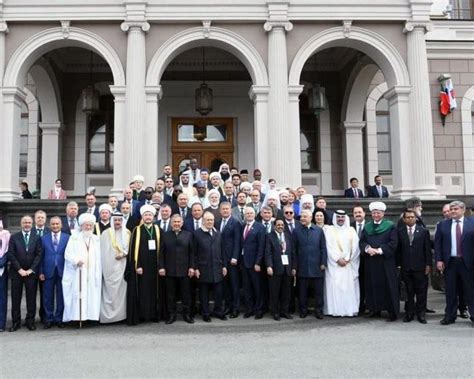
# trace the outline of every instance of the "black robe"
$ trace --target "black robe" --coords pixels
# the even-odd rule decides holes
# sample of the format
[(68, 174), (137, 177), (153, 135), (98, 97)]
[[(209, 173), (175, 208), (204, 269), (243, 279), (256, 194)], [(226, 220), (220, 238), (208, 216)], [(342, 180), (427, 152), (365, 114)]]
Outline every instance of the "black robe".
[[(372, 312), (387, 311), (393, 315), (398, 315), (399, 311), (399, 296), (398, 277), (396, 263), (396, 251), (398, 243), (397, 231), (394, 224), (385, 232), (378, 234), (369, 234), (367, 228), (369, 223), (367, 223), (361, 234), (360, 243), (359, 242), (361, 254), (364, 254), (365, 270), (364, 276), (365, 282), (366, 307)], [(365, 252), (368, 245), (374, 248), (381, 248), (384, 254), (371, 256)]]
[[(94, 225), (93, 234), (99, 235), (98, 236), (100, 237), (103, 232), (103, 231), (111, 227), (110, 220), (109, 223), (104, 225), (101, 221), (99, 221)], [(97, 229), (99, 229), (99, 233), (98, 231)]]
[[(158, 321), (158, 266), (158, 256), (159, 246), (155, 228), (153, 226), (153, 238), (151, 238), (144, 224), (134, 229), (130, 242), (129, 252), (125, 276), (127, 283), (127, 325), (135, 325), (142, 321)], [(135, 243), (137, 239), (137, 232), (140, 228), (140, 237), (137, 263), (135, 266)], [(155, 238), (156, 250), (149, 250), (147, 242)], [(135, 271), (135, 267), (139, 268), (143, 268), (143, 275), (137, 275)]]

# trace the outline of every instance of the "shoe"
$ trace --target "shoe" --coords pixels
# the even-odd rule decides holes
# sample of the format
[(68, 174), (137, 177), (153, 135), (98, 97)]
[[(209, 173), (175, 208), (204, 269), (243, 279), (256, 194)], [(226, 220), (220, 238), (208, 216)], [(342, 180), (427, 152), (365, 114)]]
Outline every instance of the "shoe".
[(65, 328), (65, 324), (62, 322), (58, 322), (57, 324), (58, 328), (64, 329)]
[(188, 323), (191, 324), (195, 323), (194, 322), (193, 316), (192, 318), (190, 315), (183, 315), (183, 320)]
[(52, 323), (51, 322), (47, 322), (45, 323), (44, 324), (44, 329), (50, 329), (52, 327)]
[(237, 318), (239, 316), (239, 312), (238, 311), (234, 311), (230, 314), (230, 318)]
[(464, 310), (459, 312), (459, 316), (464, 319), (465, 319), (469, 318), (469, 314), (467, 310)]
[(253, 311), (249, 311), (245, 313), (243, 317), (246, 318), (248, 318), (254, 315), (255, 313)]
[(414, 318), (414, 316), (412, 315), (406, 314), (403, 320), (403, 322), (407, 323), (412, 321)]
[(263, 317), (263, 312), (257, 312), (255, 316), (255, 319), (262, 319)]
[(427, 324), (427, 322), (424, 316), (417, 316), (417, 319), (419, 323), (423, 324)]
[(208, 315), (203, 315), (202, 317), (204, 322), (211, 322), (211, 317)]
[(364, 317), (369, 318), (376, 318), (381, 316), (381, 312), (380, 311), (378, 312), (370, 312)]
[(19, 323), (16, 323), (12, 324), (12, 325), (9, 330), (9, 332), (14, 332), (21, 328), (21, 324)]
[(387, 320), (385, 321), (389, 322), (393, 322), (397, 320), (397, 315), (391, 314), (389, 314), (389, 316)]
[(175, 315), (171, 317), (166, 320), (165, 323), (167, 325), (173, 324), (176, 320), (176, 315)]
[(27, 328), (31, 331), (37, 330), (36, 329), (36, 327), (34, 323), (29, 323), (28, 325), (27, 323)]
[(300, 312), (299, 317), (303, 319), (307, 317), (308, 313), (307, 311), (303, 311), (305, 312)]
[(455, 320), (451, 320), (444, 318), (441, 321), (440, 319), (440, 324), (443, 325), (447, 325), (455, 323)]
[(314, 315), (315, 317), (316, 318), (320, 320), (323, 319), (323, 315), (320, 313), (322, 312), (316, 311)]
[(426, 308), (426, 313), (436, 313), (436, 311), (432, 309)]
[(227, 320), (227, 319), (226, 315), (222, 314), (213, 314), (213, 317), (217, 318), (223, 321)]
[(289, 319), (293, 319), (293, 316), (291, 314), (287, 313), (283, 313), (280, 315), (282, 318)]
[(280, 319), (281, 319), (279, 314), (275, 314), (274, 313), (273, 318), (275, 321), (280, 321)]
[(223, 312), (223, 315), (227, 316), (230, 312), (230, 309), (229, 308), (225, 308)]

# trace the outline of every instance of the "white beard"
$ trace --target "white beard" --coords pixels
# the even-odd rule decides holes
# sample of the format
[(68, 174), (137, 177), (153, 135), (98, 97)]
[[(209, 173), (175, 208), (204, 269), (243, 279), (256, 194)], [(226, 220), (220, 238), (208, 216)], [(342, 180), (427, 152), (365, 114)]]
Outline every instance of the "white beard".
[(92, 230), (88, 231), (83, 231), (82, 233), (84, 237), (89, 238), (92, 236), (93, 232)]

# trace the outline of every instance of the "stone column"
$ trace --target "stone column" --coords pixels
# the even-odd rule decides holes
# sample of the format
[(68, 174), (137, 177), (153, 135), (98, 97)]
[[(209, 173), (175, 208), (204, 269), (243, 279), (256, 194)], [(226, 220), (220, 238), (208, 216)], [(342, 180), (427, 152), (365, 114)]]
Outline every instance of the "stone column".
[(288, 132), (291, 133), (291, 143), (295, 144), (291, 150), (291, 161), (293, 169), (293, 177), (292, 188), (302, 185), (302, 177), (300, 145), (300, 125), (299, 96), (305, 87), (302, 85), (294, 85), (288, 87), (288, 99), (289, 103), (288, 116)]
[(249, 96), (254, 105), (254, 150), (255, 168), (260, 169), (265, 177), (266, 179), (269, 171), (269, 167), (268, 165), (271, 148), (269, 144), (268, 121), (268, 100), (269, 86), (260, 86), (252, 85), (249, 91)]
[[(147, 154), (147, 159), (144, 167), (143, 174), (146, 178), (150, 178), (150, 183), (153, 185), (159, 174), (158, 156), (159, 122), (158, 123), (159, 107), (159, 101), (162, 97), (162, 89), (161, 84), (157, 86), (145, 86), (146, 98), (146, 134), (148, 141), (146, 141), (150, 149)], [(166, 162), (162, 162), (163, 165)]]
[(125, 102), (126, 86), (117, 86), (111, 85), (110, 90), (114, 98), (114, 143), (113, 174), (113, 186), (111, 190), (111, 193), (121, 196), (123, 192), (123, 188), (131, 181), (131, 178), (127, 176), (125, 160), (128, 154), (127, 145), (128, 134), (127, 132), (125, 116)]
[(20, 88), (14, 87), (2, 87), (3, 108), (0, 117), (2, 121), (1, 131), (2, 133), (2, 138), (0, 138), (0, 149), (2, 160), (2, 172), (0, 176), (0, 201), (10, 201), (19, 198), (19, 159), (20, 147), (19, 125), (21, 121), (21, 110), (26, 94)]
[(410, 105), (410, 121), (407, 125), (410, 132), (410, 144), (412, 152), (413, 180), (413, 195), (419, 196), (426, 199), (433, 198), (442, 198), (437, 190), (435, 183), (435, 171), (434, 150), (432, 118), (427, 55), (426, 49), (425, 32), (431, 29), (431, 24), (423, 22), (418, 23), (408, 21), (405, 26), (404, 31), (407, 35), (407, 64), (410, 77), (411, 86)]
[(295, 187), (301, 184), (299, 124), (290, 124), (289, 119), (288, 69), (286, 39), (286, 32), (292, 30), (292, 24), (287, 21), (272, 20), (265, 23), (264, 28), (268, 33), (268, 68), (270, 89), (269, 93), (268, 132), (268, 143), (271, 150), (268, 161), (269, 172), (262, 174), (267, 178), (275, 178), (279, 187)]
[(388, 100), (390, 112), (390, 123), (392, 159), (392, 166), (393, 188), (391, 195), (401, 199), (405, 199), (412, 196), (412, 189), (413, 177), (412, 173), (413, 161), (411, 155), (411, 132), (409, 127), (410, 123), (410, 117), (409, 113), (410, 105), (410, 86), (394, 86), (385, 93), (384, 98)]
[(365, 186), (364, 175), (363, 137), (362, 130), (365, 126), (365, 122), (353, 122), (345, 121), (342, 126), (343, 138), (344, 172), (344, 188), (348, 188), (350, 178), (355, 177), (359, 180), (359, 188), (364, 191)]
[(42, 132), (42, 147), (41, 170), (41, 198), (46, 199), (48, 194), (48, 190), (51, 189), (56, 179), (60, 177), (61, 168), (60, 165), (60, 153), (61, 149), (60, 144), (60, 136), (62, 132), (62, 124), (58, 122), (54, 123), (43, 122), (38, 124)]
[[(146, 107), (145, 90), (146, 62), (146, 54), (145, 33), (150, 29), (150, 25), (146, 22), (142, 21), (126, 21), (121, 24), (121, 28), (124, 32), (128, 32), (126, 75), (126, 93), (125, 98), (126, 118), (125, 116), (126, 123), (127, 157), (120, 162), (124, 165), (123, 174), (126, 181), (131, 180), (134, 175), (140, 174), (144, 175), (146, 157), (156, 146), (147, 136), (145, 111)], [(155, 182), (156, 178), (145, 175), (145, 186)]]

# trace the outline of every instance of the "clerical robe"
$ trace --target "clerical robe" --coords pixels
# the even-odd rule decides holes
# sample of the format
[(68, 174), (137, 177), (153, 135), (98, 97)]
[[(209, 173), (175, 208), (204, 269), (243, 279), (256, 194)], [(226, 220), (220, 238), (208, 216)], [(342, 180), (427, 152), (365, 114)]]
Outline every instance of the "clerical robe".
[(109, 323), (118, 322), (126, 319), (126, 303), (127, 283), (124, 278), (131, 232), (127, 228), (118, 230), (110, 228), (101, 235), (101, 254), (103, 278), (101, 303), (100, 320), (101, 323)]
[[(63, 322), (91, 320), (98, 321), (100, 313), (102, 277), (100, 246), (100, 240), (98, 236), (94, 235), (86, 238), (82, 233), (78, 233), (71, 236), (67, 245), (65, 253), (65, 263), (62, 281), (64, 304)], [(84, 262), (80, 268), (77, 264), (80, 261)]]
[[(327, 226), (324, 230), (327, 247), (328, 263), (325, 276), (324, 299), (324, 313), (328, 315), (337, 316), (357, 316), (359, 308), (360, 296), (358, 276), (358, 272), (360, 260), (359, 249), (359, 239), (354, 229), (350, 227), (342, 227), (335, 225), (333, 226)], [(337, 263), (341, 258), (349, 262), (345, 266), (341, 266)]]
[(107, 224), (103, 224), (101, 220), (94, 225), (94, 234), (95, 234), (100, 237), (104, 230), (105, 230), (111, 227), (111, 225), (109, 221)]
[[(359, 245), (360, 251), (364, 254), (365, 266), (365, 278), (366, 306), (372, 312), (378, 312), (386, 310), (392, 315), (398, 315), (399, 311), (399, 301), (398, 278), (396, 264), (396, 252), (398, 241), (397, 232), (394, 224), (390, 221), (383, 219), (381, 223), (377, 225), (372, 221), (367, 223), (362, 232)], [(383, 254), (371, 256), (365, 252), (369, 246), (376, 249), (380, 248)]]

